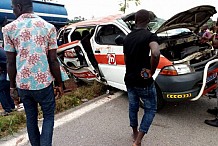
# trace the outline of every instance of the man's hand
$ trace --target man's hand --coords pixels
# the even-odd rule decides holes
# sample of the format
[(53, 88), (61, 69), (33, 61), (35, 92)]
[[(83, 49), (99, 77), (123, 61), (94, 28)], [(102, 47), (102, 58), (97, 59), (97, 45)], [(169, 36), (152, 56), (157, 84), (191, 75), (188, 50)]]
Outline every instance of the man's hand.
[(15, 102), (19, 102), (19, 98), (17, 89), (15, 88), (10, 88), (10, 95)]
[[(141, 76), (145, 79), (151, 78), (152, 77), (151, 70), (143, 68), (141, 72)], [(146, 73), (147, 76), (145, 76)]]
[(56, 94), (55, 99), (60, 99), (61, 97), (62, 95), (63, 97), (64, 92), (63, 91), (63, 87), (57, 86), (53, 88), (56, 90)]

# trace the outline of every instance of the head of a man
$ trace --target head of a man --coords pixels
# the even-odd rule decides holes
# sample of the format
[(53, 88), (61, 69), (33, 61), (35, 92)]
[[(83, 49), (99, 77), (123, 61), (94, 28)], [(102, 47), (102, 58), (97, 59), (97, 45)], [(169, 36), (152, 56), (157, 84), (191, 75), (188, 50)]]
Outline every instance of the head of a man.
[(11, 0), (12, 4), (11, 6), (13, 10), (14, 15), (17, 17), (18, 17), (23, 14), (25, 13), (29, 13), (33, 12), (33, 7), (32, 0)]
[(141, 27), (139, 28), (143, 27), (147, 27), (147, 25), (150, 21), (150, 16), (151, 18), (150, 13), (150, 12), (144, 9), (140, 9), (142, 10), (137, 11), (135, 15), (135, 21), (136, 27)]

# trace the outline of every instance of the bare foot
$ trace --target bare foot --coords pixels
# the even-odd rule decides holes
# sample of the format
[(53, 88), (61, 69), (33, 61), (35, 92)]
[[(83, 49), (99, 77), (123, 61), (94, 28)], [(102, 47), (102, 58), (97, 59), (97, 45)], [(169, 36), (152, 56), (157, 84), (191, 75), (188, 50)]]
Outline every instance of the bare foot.
[(141, 143), (137, 144), (135, 143), (134, 142), (132, 146), (141, 146)]
[(136, 133), (135, 131), (132, 135), (133, 141), (134, 143), (138, 135), (138, 131)]

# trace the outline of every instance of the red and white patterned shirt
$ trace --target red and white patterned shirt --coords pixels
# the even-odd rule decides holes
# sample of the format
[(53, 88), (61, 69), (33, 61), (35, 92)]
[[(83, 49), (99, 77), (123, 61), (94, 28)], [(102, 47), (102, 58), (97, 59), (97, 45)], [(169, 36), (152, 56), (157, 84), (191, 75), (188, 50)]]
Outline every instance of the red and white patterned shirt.
[(16, 83), (18, 88), (28, 90), (39, 90), (45, 88), (50, 85), (53, 80), (54, 80), (49, 67), (47, 56), (49, 50), (58, 48), (57, 44), (56, 35), (56, 30), (54, 26), (33, 13), (25, 13), (20, 16), (14, 21), (10, 23), (3, 28), (3, 32), (5, 45), (5, 51), (12, 52), (17, 52), (16, 59), (16, 69), (17, 67)]

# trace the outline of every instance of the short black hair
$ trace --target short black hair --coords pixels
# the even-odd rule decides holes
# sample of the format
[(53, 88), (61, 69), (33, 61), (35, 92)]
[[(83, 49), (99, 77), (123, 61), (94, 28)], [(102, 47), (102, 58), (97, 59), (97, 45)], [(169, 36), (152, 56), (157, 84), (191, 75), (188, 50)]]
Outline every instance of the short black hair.
[(15, 5), (19, 4), (24, 8), (28, 8), (28, 9), (33, 7), (33, 3), (32, 0), (12, 0), (13, 4)]
[(136, 24), (149, 23), (150, 21), (150, 12), (144, 9), (140, 9), (142, 10), (137, 11), (135, 15), (135, 20)]

